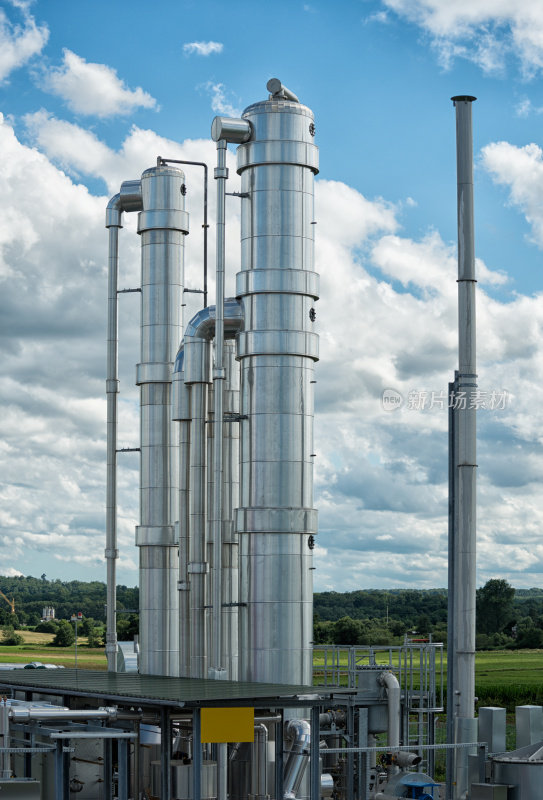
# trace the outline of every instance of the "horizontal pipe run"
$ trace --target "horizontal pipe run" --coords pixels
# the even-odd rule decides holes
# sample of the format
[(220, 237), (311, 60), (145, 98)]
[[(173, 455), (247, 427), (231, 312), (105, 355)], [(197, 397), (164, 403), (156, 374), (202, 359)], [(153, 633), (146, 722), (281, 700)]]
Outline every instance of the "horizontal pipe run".
[(59, 709), (27, 708), (18, 708), (17, 707), (9, 709), (9, 719), (15, 722), (32, 721), (65, 720), (84, 720), (107, 719), (112, 720), (117, 719), (117, 708), (109, 707), (99, 709), (77, 710), (73, 710), (66, 708)]

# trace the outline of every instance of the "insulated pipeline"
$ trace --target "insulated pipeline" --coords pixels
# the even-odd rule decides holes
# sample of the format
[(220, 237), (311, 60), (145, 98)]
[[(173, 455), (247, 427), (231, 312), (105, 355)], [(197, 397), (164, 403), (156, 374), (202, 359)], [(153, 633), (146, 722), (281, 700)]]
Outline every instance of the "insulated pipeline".
[(121, 211), (120, 194), (113, 197), (108, 205), (106, 224), (109, 229), (107, 341), (107, 364), (106, 387), (107, 409), (107, 438), (106, 442), (107, 458), (106, 485), (106, 545), (105, 552), (107, 577), (106, 620), (106, 653), (109, 671), (115, 672), (117, 668), (116, 601), (116, 561), (118, 557), (117, 540), (117, 480), (116, 476), (117, 458), (117, 421), (118, 407), (117, 396), (119, 391), (118, 368), (118, 267), (119, 257), (118, 248), (119, 230), (121, 226)]

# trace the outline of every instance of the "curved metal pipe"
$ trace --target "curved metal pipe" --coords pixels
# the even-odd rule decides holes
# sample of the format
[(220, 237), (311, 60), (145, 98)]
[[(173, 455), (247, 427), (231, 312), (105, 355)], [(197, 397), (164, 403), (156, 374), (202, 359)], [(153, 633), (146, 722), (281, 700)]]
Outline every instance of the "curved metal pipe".
[(298, 97), (293, 92), (283, 85), (279, 79), (275, 78), (271, 78), (267, 83), (267, 88), (274, 99), (286, 99), (295, 102), (300, 102)]
[(252, 794), (255, 800), (264, 800), (268, 797), (267, 792), (267, 762), (268, 730), (265, 724), (258, 724), (254, 726), (255, 737), (253, 747), (252, 790)]
[(118, 244), (119, 230), (122, 226), (122, 212), (140, 210), (141, 206), (141, 182), (137, 181), (123, 181), (120, 191), (109, 200), (106, 210), (106, 226), (109, 230), (108, 265), (107, 355), (106, 382), (107, 415), (106, 432), (107, 467), (106, 472), (106, 546), (105, 550), (106, 566), (106, 653), (108, 664), (108, 671), (117, 671), (116, 595), (116, 561), (119, 555), (117, 547), (117, 504), (116, 493), (117, 481), (116, 477), (117, 455), (117, 426), (119, 382), (118, 377), (118, 275), (119, 259)]
[[(216, 306), (210, 305), (196, 313), (185, 328), (185, 340), (190, 337), (193, 338), (201, 338), (209, 341), (213, 339), (215, 335), (216, 321)], [(223, 315), (224, 325), (224, 339), (230, 339), (235, 338), (236, 334), (243, 329), (243, 310), (240, 302), (235, 298), (228, 298), (224, 300), (224, 311)]]
[(283, 787), (283, 800), (294, 800), (304, 774), (308, 761), (309, 757), (311, 734), (311, 728), (308, 721), (299, 719), (293, 719), (288, 722), (287, 731), (287, 736), (294, 737), (293, 741), (284, 770)]
[[(215, 306), (208, 306), (193, 317), (186, 327), (184, 341), (184, 381), (191, 386), (190, 393), (190, 519), (188, 549), (189, 555), (188, 572), (190, 583), (190, 673), (192, 677), (205, 677), (207, 668), (206, 643), (206, 575), (209, 569), (206, 550), (206, 532), (207, 508), (206, 495), (208, 466), (206, 455), (207, 388), (210, 381), (209, 368), (209, 357), (210, 343), (216, 333), (217, 317)], [(240, 303), (232, 297), (224, 302), (225, 338), (233, 338), (243, 326), (243, 314)], [(219, 601), (213, 603), (213, 610), (220, 616), (222, 611), (219, 593)], [(221, 496), (221, 510), (218, 515), (222, 522), (222, 500)], [(214, 552), (214, 564), (220, 565), (221, 559), (215, 560)], [(221, 447), (221, 469), (219, 474), (222, 475), (222, 451)], [(218, 539), (222, 547), (222, 535)], [(216, 452), (213, 459), (216, 464)]]
[(379, 677), (379, 684), (387, 688), (388, 706), (388, 720), (387, 745), (392, 748), (400, 746), (400, 720), (401, 716), (400, 697), (400, 685), (395, 675), (391, 672), (383, 672)]

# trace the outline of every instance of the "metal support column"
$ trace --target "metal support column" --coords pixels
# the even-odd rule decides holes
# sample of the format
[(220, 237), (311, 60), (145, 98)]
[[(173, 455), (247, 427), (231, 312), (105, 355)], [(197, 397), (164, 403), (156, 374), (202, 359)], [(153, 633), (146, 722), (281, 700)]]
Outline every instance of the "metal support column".
[(128, 800), (129, 796), (129, 774), (128, 749), (129, 739), (119, 739), (117, 743), (118, 747), (118, 790), (117, 794), (118, 800)]
[(171, 794), (171, 733), (169, 712), (166, 707), (161, 710), (161, 751), (160, 755), (161, 765), (161, 800), (170, 800)]
[(112, 740), (105, 738), (103, 742), (104, 754), (104, 763), (103, 767), (104, 781), (104, 800), (113, 800), (113, 782), (112, 778), (113, 772), (112, 745)]
[[(64, 787), (63, 774), (64, 770), (63, 747), (63, 740), (57, 740), (55, 754), (55, 800), (64, 800)], [(104, 800), (108, 800), (107, 795)]]
[(347, 772), (346, 776), (347, 782), (347, 790), (346, 794), (347, 800), (354, 800), (354, 755), (351, 748), (354, 746), (354, 706), (350, 704), (347, 708), (347, 731), (349, 738), (349, 749), (347, 753)]
[(280, 723), (275, 726), (275, 798), (283, 798), (283, 786), (284, 764), (284, 720), (282, 719)]
[(195, 708), (193, 712), (193, 754), (192, 765), (193, 769), (192, 782), (192, 800), (201, 800), (201, 775), (202, 759), (201, 736), (201, 713), (199, 708)]
[[(357, 790), (358, 800), (368, 800), (369, 766), (369, 752), (358, 754), (358, 779)], [(357, 746), (363, 748), (368, 747), (368, 708), (358, 708), (358, 739)]]
[(314, 705), (311, 709), (311, 727), (310, 750), (310, 800), (320, 800), (320, 772), (319, 768), (320, 746), (320, 724), (319, 720), (320, 714), (320, 708)]

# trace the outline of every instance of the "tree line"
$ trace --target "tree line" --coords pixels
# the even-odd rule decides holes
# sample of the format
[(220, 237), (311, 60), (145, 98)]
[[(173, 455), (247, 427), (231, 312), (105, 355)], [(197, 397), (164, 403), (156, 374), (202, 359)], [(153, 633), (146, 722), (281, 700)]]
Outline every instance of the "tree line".
[[(416, 590), (399, 589), (395, 590), (362, 590), (351, 592), (327, 592), (314, 594), (314, 644), (400, 644), (406, 636), (413, 638), (430, 638), (447, 643), (448, 594), (446, 589)], [(476, 649), (498, 649), (543, 648), (543, 590), (538, 588), (516, 590), (504, 579), (491, 579), (476, 592)]]
[[(39, 578), (28, 576), (6, 577), (0, 575), (0, 591), (5, 597), (0, 596), (0, 626), (4, 631), (1, 644), (17, 644), (12, 629), (29, 628), (54, 634), (54, 644), (58, 646), (68, 646), (74, 642), (74, 624), (69, 622), (73, 615), (82, 614), (81, 623), (78, 627), (78, 634), (88, 637), (89, 646), (99, 646), (103, 645), (106, 614), (106, 585), (102, 582), (48, 580), (45, 573)], [(117, 627), (119, 640), (131, 640), (138, 629), (139, 588), (119, 585), (117, 589)], [(47, 606), (55, 608), (55, 620), (42, 622), (42, 610)]]
[[(447, 589), (425, 590), (408, 589), (364, 590), (349, 592), (322, 592), (314, 594), (314, 644), (400, 644), (406, 636), (424, 638), (431, 636), (436, 641), (447, 641)], [(0, 627), (31, 627), (58, 633), (59, 620), (69, 621), (73, 614), (83, 613), (81, 635), (102, 636), (105, 619), (106, 585), (98, 580), (93, 582), (51, 580), (44, 574), (39, 577), (0, 577), (0, 591), (6, 598), (0, 597)], [(477, 648), (481, 649), (543, 647), (543, 589), (516, 590), (504, 579), (491, 579), (477, 591)], [(139, 588), (119, 585), (117, 589), (117, 624), (119, 640), (131, 639), (138, 631)], [(54, 606), (57, 623), (41, 622), (42, 609), (46, 606)], [(61, 625), (65, 637), (69, 638), (68, 627)]]

